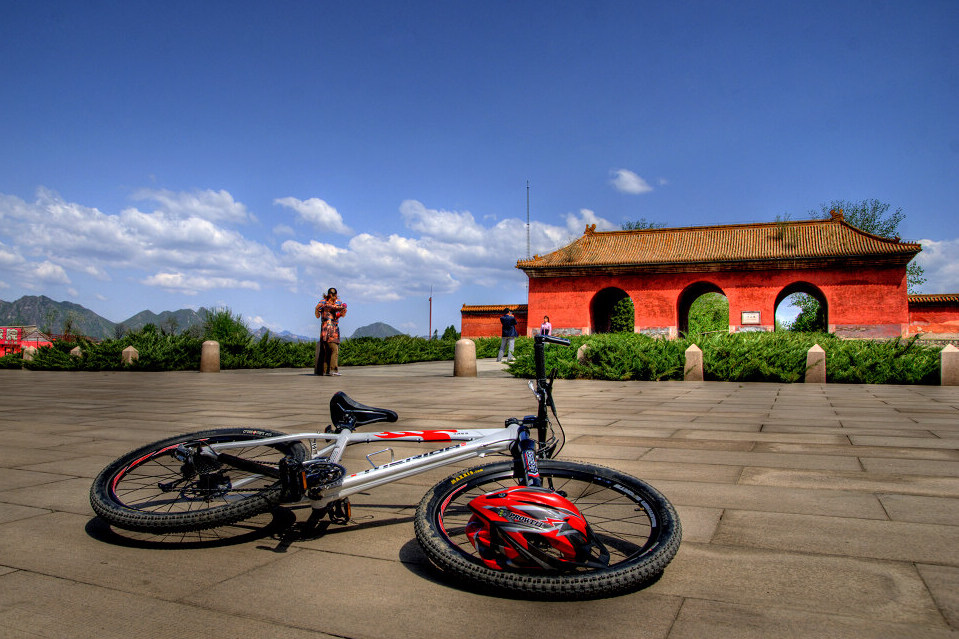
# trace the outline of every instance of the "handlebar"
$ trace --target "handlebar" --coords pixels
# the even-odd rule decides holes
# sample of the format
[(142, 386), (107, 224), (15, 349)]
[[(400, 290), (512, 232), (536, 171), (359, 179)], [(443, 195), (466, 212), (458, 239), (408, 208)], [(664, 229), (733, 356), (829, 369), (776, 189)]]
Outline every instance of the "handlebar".
[(534, 359), (537, 384), (540, 388), (544, 388), (547, 383), (547, 378), (545, 368), (545, 343), (569, 346), (570, 340), (552, 336), (553, 335), (536, 335), (534, 338)]
[(534, 340), (534, 357), (536, 376), (536, 387), (534, 391), (538, 401), (538, 411), (533, 422), (536, 426), (541, 453), (547, 457), (554, 457), (562, 447), (565, 438), (562, 434), (562, 428), (557, 418), (557, 424), (560, 434), (560, 439), (550, 438), (550, 422), (547, 412), (551, 407), (555, 416), (556, 409), (552, 397), (552, 381), (546, 377), (545, 344), (552, 344), (570, 346), (570, 340), (548, 335), (535, 335)]
[(537, 343), (543, 342), (544, 343), (550, 343), (568, 346), (571, 343), (570, 340), (550, 335), (537, 335), (533, 337)]

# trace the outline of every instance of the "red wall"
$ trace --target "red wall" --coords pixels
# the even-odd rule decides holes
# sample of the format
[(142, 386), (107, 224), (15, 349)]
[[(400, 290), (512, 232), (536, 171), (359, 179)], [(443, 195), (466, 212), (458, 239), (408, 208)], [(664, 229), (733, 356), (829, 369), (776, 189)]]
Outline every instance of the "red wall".
[(758, 328), (773, 330), (776, 298), (786, 287), (801, 282), (813, 284), (821, 291), (827, 302), (829, 331), (848, 337), (891, 337), (905, 334), (908, 330), (909, 318), (904, 267), (862, 269), (796, 269), (761, 271), (739, 271), (541, 278), (531, 278), (529, 286), (529, 315), (537, 319), (549, 314), (555, 332), (592, 333), (590, 305), (597, 292), (609, 287), (621, 288), (633, 299), (636, 315), (636, 330), (675, 336), (679, 332), (679, 297), (691, 284), (706, 283), (718, 287), (728, 297), (731, 331), (741, 330), (741, 312), (757, 311), (761, 314), (759, 327), (747, 326), (746, 330)]
[[(502, 333), (502, 325), (499, 319), (503, 312), (489, 314), (461, 313), (461, 338), (500, 337)], [(514, 315), (517, 321), (517, 331), (520, 336), (527, 335), (527, 313), (514, 311)]]
[(947, 305), (937, 305), (911, 304), (909, 330), (910, 336), (918, 333), (937, 334), (954, 338), (959, 337), (959, 304)]

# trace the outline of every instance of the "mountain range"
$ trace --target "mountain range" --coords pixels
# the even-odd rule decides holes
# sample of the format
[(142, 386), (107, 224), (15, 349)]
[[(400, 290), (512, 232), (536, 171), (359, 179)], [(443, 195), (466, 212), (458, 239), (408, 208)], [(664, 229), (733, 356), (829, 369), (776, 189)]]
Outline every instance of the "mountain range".
[[(0, 301), (0, 326), (36, 326), (47, 334), (60, 335), (68, 332), (98, 339), (111, 339), (120, 337), (127, 332), (140, 330), (148, 324), (152, 324), (169, 333), (180, 333), (205, 322), (206, 317), (211, 311), (202, 307), (197, 310), (187, 309), (157, 313), (147, 310), (142, 311), (120, 322), (113, 322), (78, 304), (67, 301), (58, 302), (42, 296), (24, 296), (13, 302)], [(403, 334), (387, 324), (378, 322), (357, 329), (351, 337), (387, 337)], [(314, 341), (316, 337), (299, 336), (287, 331), (278, 332), (270, 331), (272, 336), (288, 341)], [(260, 338), (268, 329), (261, 327), (251, 331), (254, 337)]]
[(198, 310), (186, 309), (156, 313), (146, 310), (120, 322), (113, 322), (78, 304), (67, 301), (58, 302), (42, 296), (24, 296), (13, 302), (0, 301), (0, 325), (34, 325), (47, 334), (63, 334), (68, 332), (98, 339), (116, 338), (128, 331), (136, 331), (148, 324), (153, 324), (171, 333), (179, 333), (195, 325), (202, 324), (209, 311), (202, 307)]

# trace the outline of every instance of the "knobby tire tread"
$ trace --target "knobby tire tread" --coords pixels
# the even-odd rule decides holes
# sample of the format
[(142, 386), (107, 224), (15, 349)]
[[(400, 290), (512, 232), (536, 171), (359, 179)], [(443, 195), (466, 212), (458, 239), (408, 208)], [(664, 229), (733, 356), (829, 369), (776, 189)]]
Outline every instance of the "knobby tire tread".
[(603, 466), (577, 462), (545, 460), (538, 465), (543, 478), (552, 473), (591, 475), (615, 481), (641, 497), (651, 509), (659, 524), (656, 542), (640, 557), (611, 567), (590, 572), (552, 573), (528, 571), (520, 572), (492, 569), (460, 550), (439, 528), (439, 510), (452, 493), (468, 492), (464, 485), (478, 485), (513, 468), (512, 461), (477, 467), (456, 473), (436, 485), (424, 496), (417, 509), (415, 517), (416, 536), (432, 564), (446, 574), (468, 586), (513, 596), (519, 595), (534, 598), (587, 599), (617, 595), (638, 589), (659, 577), (678, 550), (682, 535), (681, 524), (674, 508), (662, 494), (641, 480)]
[[(152, 453), (176, 444), (211, 438), (218, 438), (233, 441), (286, 435), (278, 431), (256, 428), (221, 428), (182, 434), (154, 442), (121, 456), (101, 471), (92, 484), (90, 492), (90, 502), (95, 514), (114, 526), (131, 531), (159, 534), (190, 532), (232, 524), (269, 511), (281, 502), (282, 487), (278, 482), (232, 503), (218, 505), (210, 508), (181, 512), (151, 512), (129, 507), (119, 499), (111, 488), (117, 475), (138, 467), (135, 463), (153, 461)], [(290, 454), (301, 460), (306, 457), (306, 449), (299, 441), (276, 446), (278, 452)]]

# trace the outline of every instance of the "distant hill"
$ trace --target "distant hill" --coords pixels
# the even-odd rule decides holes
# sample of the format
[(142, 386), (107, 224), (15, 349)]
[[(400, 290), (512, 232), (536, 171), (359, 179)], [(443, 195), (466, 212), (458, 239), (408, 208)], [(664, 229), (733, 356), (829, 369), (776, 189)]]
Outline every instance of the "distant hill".
[[(121, 322), (113, 322), (78, 304), (66, 301), (58, 302), (44, 296), (24, 296), (13, 302), (0, 301), (0, 325), (35, 325), (46, 333), (57, 335), (64, 334), (69, 325), (71, 333), (99, 339), (114, 339), (128, 332), (137, 331), (150, 323), (168, 333), (182, 333), (194, 326), (202, 325), (211, 311), (202, 307), (198, 310), (184, 309), (155, 313), (146, 309)], [(351, 337), (373, 337), (381, 338), (404, 334), (388, 324), (379, 322), (356, 329)], [(292, 342), (314, 342), (318, 337), (297, 335), (287, 331), (278, 332), (270, 331), (271, 337)], [(260, 338), (268, 330), (263, 327), (250, 330), (255, 338)]]
[(318, 337), (311, 337), (293, 334), (289, 331), (274, 332), (264, 327), (261, 327), (252, 332), (254, 338), (259, 339), (266, 333), (269, 333), (271, 338), (275, 338), (289, 342), (315, 342)]
[(405, 334), (391, 326), (381, 322), (377, 322), (356, 329), (351, 336), (351, 338), (369, 337), (382, 338)]
[(130, 331), (136, 331), (151, 323), (168, 332), (181, 333), (193, 326), (203, 324), (209, 311), (203, 307), (197, 311), (183, 309), (176, 311), (165, 311), (158, 314), (145, 310), (117, 324), (78, 304), (66, 301), (57, 302), (45, 296), (24, 296), (13, 302), (0, 301), (0, 325), (35, 325), (45, 332), (53, 334), (73, 333), (99, 339), (112, 339)]
[(180, 333), (195, 325), (202, 325), (211, 311), (202, 307), (197, 311), (190, 309), (181, 309), (177, 311), (164, 311), (158, 314), (148, 310), (143, 311), (120, 323), (126, 330), (136, 331), (141, 329), (149, 323), (165, 330), (169, 333)]
[(45, 332), (55, 334), (63, 334), (68, 327), (72, 333), (101, 339), (115, 337), (116, 324), (104, 318), (92, 311), (72, 302), (57, 302), (45, 296), (24, 296), (14, 302), (7, 302), (0, 300), (0, 324), (9, 325), (35, 325)]

